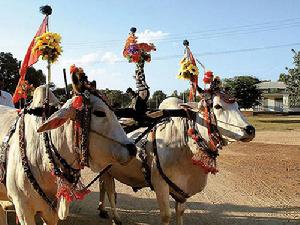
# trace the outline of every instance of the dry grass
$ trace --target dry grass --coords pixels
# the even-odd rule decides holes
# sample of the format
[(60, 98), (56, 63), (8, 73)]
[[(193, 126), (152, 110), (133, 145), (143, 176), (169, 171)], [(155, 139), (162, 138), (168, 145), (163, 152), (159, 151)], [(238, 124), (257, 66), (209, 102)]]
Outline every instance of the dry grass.
[(248, 121), (256, 128), (256, 130), (276, 131), (293, 130), (300, 130), (300, 116), (283, 116), (277, 115), (273, 116), (269, 115), (262, 115), (258, 116), (251, 116), (247, 117)]

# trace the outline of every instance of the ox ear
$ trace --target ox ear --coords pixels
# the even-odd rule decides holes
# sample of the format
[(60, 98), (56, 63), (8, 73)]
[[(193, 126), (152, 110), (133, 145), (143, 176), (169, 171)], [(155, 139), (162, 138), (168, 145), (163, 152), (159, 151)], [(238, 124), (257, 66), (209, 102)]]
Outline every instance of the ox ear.
[(76, 109), (73, 107), (72, 102), (73, 104), (73, 99), (70, 99), (65, 103), (61, 109), (56, 112), (38, 128), (37, 132), (42, 132), (57, 128), (64, 124), (64, 123), (70, 119), (75, 119), (76, 115)]

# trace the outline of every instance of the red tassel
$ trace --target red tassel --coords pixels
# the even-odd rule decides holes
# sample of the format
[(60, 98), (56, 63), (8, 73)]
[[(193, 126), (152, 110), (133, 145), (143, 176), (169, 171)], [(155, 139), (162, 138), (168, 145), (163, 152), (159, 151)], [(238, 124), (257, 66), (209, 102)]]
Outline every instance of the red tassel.
[(192, 163), (197, 166), (199, 166), (204, 170), (206, 174), (210, 173), (215, 174), (219, 171), (218, 170), (216, 167), (216, 160), (211, 158), (206, 152), (200, 151), (192, 157)]
[(78, 72), (78, 68), (74, 65), (76, 64), (74, 64), (70, 66), (70, 74), (77, 73)]
[(76, 96), (75, 99), (74, 99), (72, 104), (73, 108), (77, 109), (78, 110), (82, 107), (83, 103), (83, 97), (81, 96)]
[(208, 84), (212, 82), (214, 75), (213, 77), (213, 72), (211, 71), (207, 71), (207, 73), (206, 71), (204, 75), (203, 82), (206, 84)]
[(56, 197), (59, 199), (62, 197), (66, 199), (68, 203), (72, 202), (73, 198), (71, 195), (70, 190), (66, 187), (61, 187), (60, 190), (58, 190)]
[(76, 200), (83, 200), (85, 196), (91, 192), (91, 191), (87, 189), (84, 189), (80, 191), (75, 193), (75, 196)]
[(81, 191), (71, 190), (70, 187), (64, 186), (58, 190), (56, 195), (57, 199), (60, 199), (62, 197), (66, 199), (69, 203), (75, 200), (83, 200), (85, 196), (91, 192), (91, 191), (87, 189), (79, 190)]
[(198, 143), (200, 140), (200, 139), (199, 135), (194, 135), (192, 138), (194, 141)]
[(195, 130), (193, 128), (189, 128), (191, 129), (188, 129), (187, 133), (190, 137), (191, 136), (195, 134)]

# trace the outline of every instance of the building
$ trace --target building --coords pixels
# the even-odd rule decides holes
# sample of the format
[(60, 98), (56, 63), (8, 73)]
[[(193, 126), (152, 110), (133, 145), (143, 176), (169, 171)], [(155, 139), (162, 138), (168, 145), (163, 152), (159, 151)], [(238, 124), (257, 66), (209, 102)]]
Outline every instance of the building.
[(264, 81), (258, 84), (257, 83), (257, 87), (262, 93), (262, 98), (260, 102), (261, 104), (257, 106), (254, 107), (254, 111), (259, 112), (280, 112), (278, 113), (294, 111), (289, 108), (289, 96), (287, 92), (287, 87), (285, 83), (283, 82)]

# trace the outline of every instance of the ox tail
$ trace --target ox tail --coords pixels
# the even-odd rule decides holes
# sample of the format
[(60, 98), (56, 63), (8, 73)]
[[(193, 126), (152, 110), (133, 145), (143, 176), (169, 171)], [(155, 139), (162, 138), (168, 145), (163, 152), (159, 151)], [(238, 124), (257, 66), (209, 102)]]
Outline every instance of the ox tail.
[(69, 210), (70, 202), (68, 202), (66, 198), (62, 197), (60, 198), (59, 198), (57, 210), (58, 212), (58, 216), (60, 220), (64, 220), (68, 217), (69, 213)]

